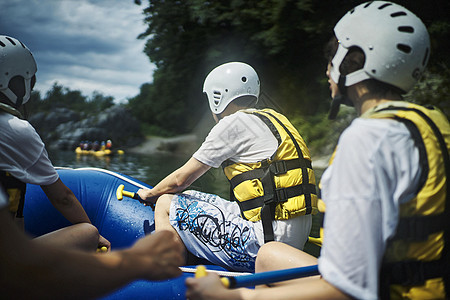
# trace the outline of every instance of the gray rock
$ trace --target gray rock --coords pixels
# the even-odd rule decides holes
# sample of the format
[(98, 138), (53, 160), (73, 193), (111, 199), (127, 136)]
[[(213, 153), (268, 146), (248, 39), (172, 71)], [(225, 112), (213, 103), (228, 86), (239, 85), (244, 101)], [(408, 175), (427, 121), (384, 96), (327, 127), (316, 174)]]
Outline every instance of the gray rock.
[(59, 108), (47, 113), (37, 113), (29, 118), (29, 122), (33, 125), (47, 146), (48, 147), (63, 150), (73, 150), (78, 146), (80, 142), (85, 140), (94, 141), (105, 141), (109, 139), (113, 141), (113, 146), (122, 148), (135, 146), (142, 142), (144, 138), (140, 130), (139, 122), (131, 116), (130, 112), (124, 106), (113, 106), (103, 111), (98, 115), (83, 117), (79, 114), (66, 108)]

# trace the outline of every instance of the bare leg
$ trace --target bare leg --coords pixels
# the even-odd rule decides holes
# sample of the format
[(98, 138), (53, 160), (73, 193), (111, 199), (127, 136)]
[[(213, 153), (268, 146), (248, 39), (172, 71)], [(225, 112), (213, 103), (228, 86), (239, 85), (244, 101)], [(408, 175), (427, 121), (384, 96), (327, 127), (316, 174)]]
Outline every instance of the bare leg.
[(170, 206), (172, 199), (175, 196), (171, 194), (163, 194), (165, 195), (160, 196), (157, 202), (156, 201), (155, 212), (155, 230), (167, 230), (175, 232), (175, 230), (171, 225), (169, 220)]
[[(256, 263), (256, 272), (260, 272), (292, 268), (308, 266), (317, 264), (317, 258), (302, 251), (283, 243), (277, 242), (270, 242), (262, 246), (258, 252)], [(288, 281), (275, 284), (271, 284), (270, 286), (288, 284), (294, 284), (298, 280), (306, 281), (310, 278), (315, 278), (315, 276), (306, 278)]]
[(49, 233), (36, 238), (35, 237), (35, 241), (41, 243), (50, 244), (59, 247), (64, 247), (70, 249), (76, 249), (86, 251), (94, 251), (97, 249), (99, 238), (99, 233), (96, 227), (91, 224), (87, 223), (80, 223), (78, 224), (72, 225)]
[(168, 230), (174, 232), (181, 243), (183, 243), (182, 239), (181, 238), (178, 234), (177, 232), (172, 226), (169, 219), (170, 209), (171, 202), (174, 196), (175, 195), (169, 194), (164, 194), (158, 198), (158, 201), (156, 202), (155, 211), (155, 229), (156, 231), (163, 230)]
[[(162, 230), (168, 230), (174, 232), (179, 241), (184, 245), (183, 241), (176, 230), (171, 226), (169, 218), (170, 211), (170, 207), (172, 200), (174, 196), (173, 194), (164, 194), (158, 198), (155, 208), (155, 231)], [(186, 264), (192, 264), (196, 262), (197, 258), (188, 251), (185, 246), (185, 254)]]

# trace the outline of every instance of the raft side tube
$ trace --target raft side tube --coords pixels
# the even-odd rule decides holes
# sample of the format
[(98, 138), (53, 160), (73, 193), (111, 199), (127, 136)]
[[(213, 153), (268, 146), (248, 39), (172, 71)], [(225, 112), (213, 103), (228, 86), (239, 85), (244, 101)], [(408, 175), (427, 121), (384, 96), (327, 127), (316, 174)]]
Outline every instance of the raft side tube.
[[(117, 201), (116, 192), (118, 185), (123, 184), (126, 190), (135, 192), (142, 187), (152, 188), (151, 186), (125, 175), (106, 170), (93, 168), (73, 169), (63, 169), (56, 169), (63, 183), (70, 188), (83, 206), (91, 221), (98, 229), (101, 235), (110, 240), (113, 250), (131, 246), (136, 240), (154, 231), (154, 214), (150, 207), (146, 207), (137, 201), (126, 197), (121, 201)], [(70, 225), (70, 223), (55, 209), (39, 186), (27, 184), (27, 188), (24, 213), (25, 221), (25, 230), (33, 236), (39, 236)]]
[[(84, 208), (91, 221), (99, 230), (100, 234), (110, 241), (113, 250), (129, 247), (139, 239), (154, 231), (154, 213), (150, 207), (142, 205), (139, 201), (125, 197), (120, 202), (115, 194), (119, 185), (123, 184), (126, 191), (134, 192), (143, 187), (152, 188), (151, 186), (129, 176), (103, 169), (91, 168), (70, 169), (66, 168), (56, 168), (61, 179), (74, 193)], [(105, 300), (126, 299), (185, 299), (186, 288), (185, 283), (186, 278), (194, 276), (195, 266), (182, 267), (183, 273), (180, 277), (161, 281), (151, 281), (141, 280), (135, 281), (101, 298)], [(27, 184), (24, 214), (25, 218), (25, 230), (33, 236), (37, 236), (71, 225), (52, 205), (40, 187), (36, 185)], [(234, 274), (219, 266), (206, 265), (207, 269)]]

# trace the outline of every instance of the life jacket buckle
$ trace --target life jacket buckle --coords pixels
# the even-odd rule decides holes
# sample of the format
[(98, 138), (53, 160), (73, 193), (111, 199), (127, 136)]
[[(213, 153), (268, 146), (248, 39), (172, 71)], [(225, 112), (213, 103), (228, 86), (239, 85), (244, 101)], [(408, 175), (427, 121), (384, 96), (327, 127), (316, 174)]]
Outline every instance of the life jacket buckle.
[(280, 203), (285, 202), (289, 199), (286, 188), (280, 188), (275, 190), (276, 200), (276, 202)]
[(272, 194), (266, 194), (268, 195), (264, 195), (263, 200), (264, 205), (269, 205), (275, 202), (274, 195)]
[(286, 161), (282, 160), (278, 161), (276, 161), (271, 164), (270, 167), (269, 166), (271, 172), (275, 175), (285, 174), (286, 173), (288, 169), (287, 168)]
[(269, 160), (270, 159), (265, 159), (260, 162), (262, 170), (263, 169), (265, 169), (270, 168), (271, 164)]

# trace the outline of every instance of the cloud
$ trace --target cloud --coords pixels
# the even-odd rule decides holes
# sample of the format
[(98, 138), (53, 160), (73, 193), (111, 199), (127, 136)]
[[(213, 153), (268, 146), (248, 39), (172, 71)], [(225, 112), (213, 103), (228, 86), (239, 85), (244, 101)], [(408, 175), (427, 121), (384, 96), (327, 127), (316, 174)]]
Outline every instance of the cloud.
[(146, 26), (143, 22), (144, 16), (142, 12), (143, 6), (136, 6), (132, 0), (113, 1), (109, 0), (12, 0), (0, 2), (0, 34), (9, 35), (19, 39), (30, 48), (38, 64), (37, 83), (35, 89), (40, 91), (44, 95), (52, 86), (55, 81), (72, 90), (79, 90), (86, 96), (90, 96), (95, 90), (106, 96), (112, 96), (118, 101), (136, 96), (139, 92), (140, 87), (143, 83), (152, 81), (152, 74), (155, 67), (143, 52), (145, 41), (136, 39), (138, 35), (146, 30)]

